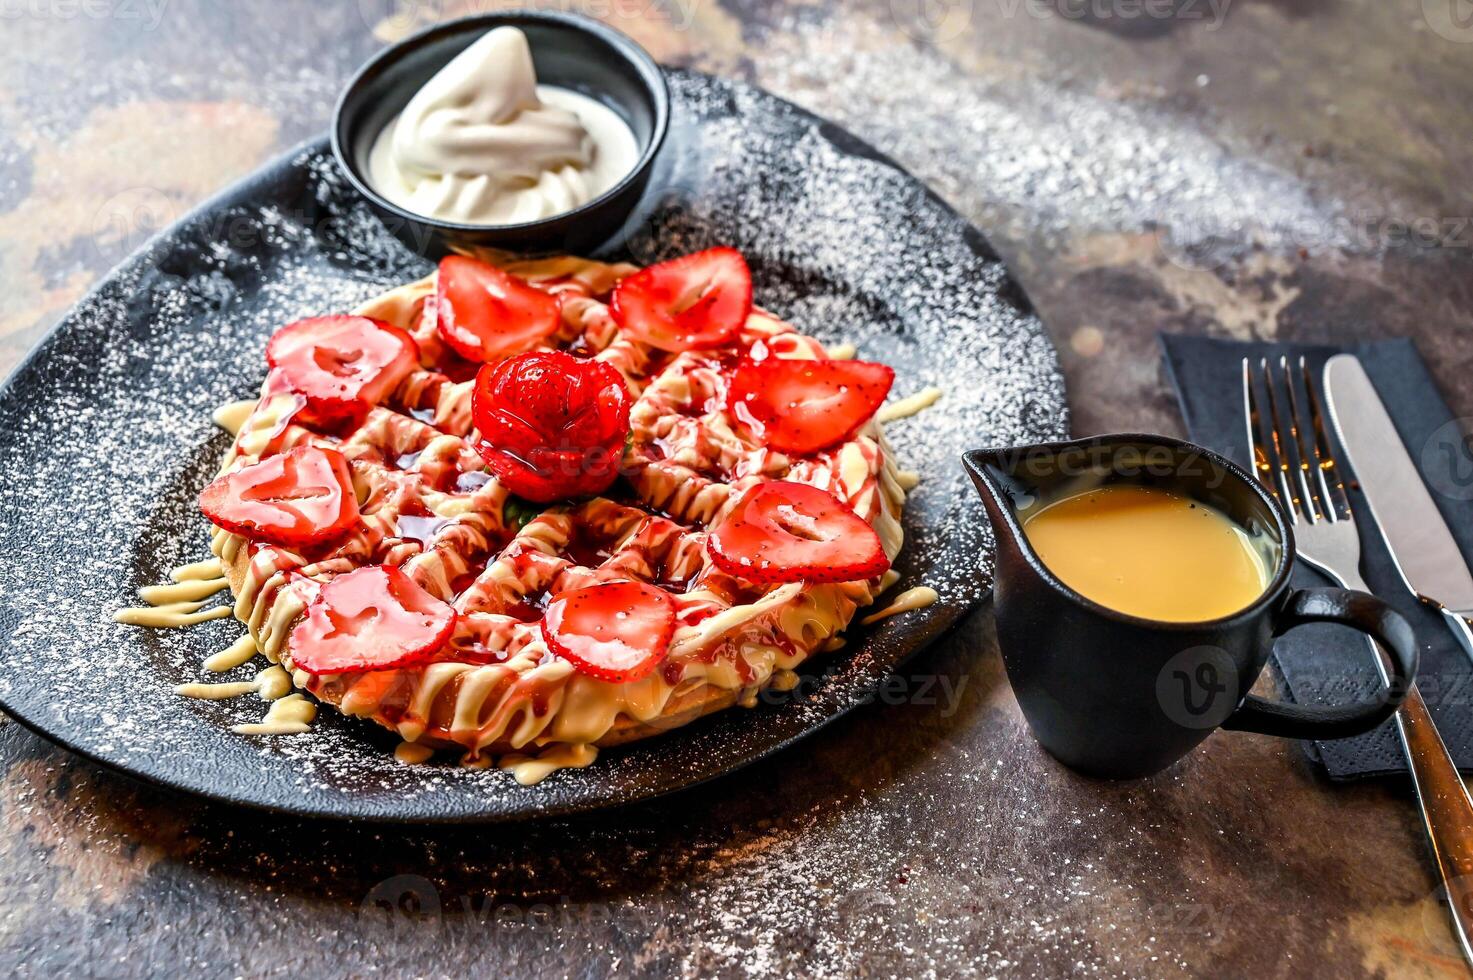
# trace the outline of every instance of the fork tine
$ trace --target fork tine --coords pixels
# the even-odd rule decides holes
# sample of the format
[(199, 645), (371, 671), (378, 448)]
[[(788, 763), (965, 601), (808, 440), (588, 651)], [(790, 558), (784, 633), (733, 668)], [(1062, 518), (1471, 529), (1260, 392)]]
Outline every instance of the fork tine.
[(1305, 388), (1314, 442), (1317, 479), (1322, 496), (1326, 503), (1326, 509), (1332, 520), (1352, 520), (1353, 516), (1340, 468), (1330, 439), (1319, 399), (1305, 358), (1301, 355), (1298, 365), (1301, 378)]
[[(1269, 439), (1275, 454), (1278, 477), (1288, 506), (1296, 511), (1310, 524), (1316, 523), (1317, 515), (1309, 495), (1297, 493), (1291, 481), (1290, 472), (1297, 469), (1289, 451), (1290, 440), (1279, 409), (1279, 400), (1275, 392), (1275, 381), (1270, 361), (1265, 357), (1260, 359), (1260, 369), (1263, 377), (1266, 399)], [(1296, 470), (1302, 482), (1303, 470)]]
[(1306, 507), (1316, 518), (1323, 517), (1333, 521), (1336, 516), (1326, 487), (1322, 493), (1318, 478), (1321, 468), (1317, 445), (1306, 441), (1306, 431), (1312, 433), (1312, 426), (1307, 428), (1303, 423), (1305, 416), (1301, 411), (1295, 378), (1290, 370), (1288, 355), (1281, 355), (1279, 365), (1287, 395), (1288, 437), (1299, 460), (1295, 470)]
[(1273, 431), (1260, 406), (1251, 359), (1243, 358), (1243, 375), (1245, 410), (1251, 448), (1253, 469), (1258, 479), (1290, 514), (1291, 519), (1296, 516), (1293, 496), (1284, 475), (1285, 470), (1280, 461), (1274, 439), (1264, 435)]
[(1245, 356), (1242, 360), (1242, 376), (1245, 420), (1249, 439), (1249, 447), (1251, 468), (1256, 479), (1276, 498), (1280, 495), (1270, 472), (1271, 467), (1267, 457), (1266, 448), (1261, 437), (1260, 426), (1261, 420), (1253, 383), (1251, 361)]

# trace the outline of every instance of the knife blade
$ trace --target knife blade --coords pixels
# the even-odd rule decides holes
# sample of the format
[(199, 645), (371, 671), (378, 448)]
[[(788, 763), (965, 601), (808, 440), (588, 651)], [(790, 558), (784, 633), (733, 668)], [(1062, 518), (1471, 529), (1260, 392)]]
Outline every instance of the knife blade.
[(1468, 619), (1473, 616), (1473, 574), (1362, 365), (1354, 355), (1340, 354), (1328, 359), (1324, 371), (1324, 387), (1329, 415), (1399, 574), (1409, 591), (1440, 608), (1473, 658), (1473, 630)]

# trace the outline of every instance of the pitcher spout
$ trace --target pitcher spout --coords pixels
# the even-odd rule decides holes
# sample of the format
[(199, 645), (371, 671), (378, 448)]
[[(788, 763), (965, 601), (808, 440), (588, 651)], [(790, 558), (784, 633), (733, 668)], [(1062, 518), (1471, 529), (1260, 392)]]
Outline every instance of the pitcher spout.
[(1017, 489), (1009, 475), (1004, 457), (1014, 450), (975, 450), (963, 455), (963, 464), (981, 499), (994, 528), (1005, 533), (1012, 533), (1007, 526), (1016, 523), (1018, 504), (1012, 492)]
[(964, 467), (980, 495), (993, 528), (999, 551), (1031, 553), (1022, 525), (1036, 505), (1077, 490), (1091, 489), (1127, 471), (1139, 472), (1157, 450), (1163, 455), (1159, 463), (1169, 469), (1174, 457), (1168, 447), (1145, 445), (1140, 441), (1151, 437), (1125, 435), (1116, 437), (1099, 437), (1055, 443), (976, 450), (963, 454)]

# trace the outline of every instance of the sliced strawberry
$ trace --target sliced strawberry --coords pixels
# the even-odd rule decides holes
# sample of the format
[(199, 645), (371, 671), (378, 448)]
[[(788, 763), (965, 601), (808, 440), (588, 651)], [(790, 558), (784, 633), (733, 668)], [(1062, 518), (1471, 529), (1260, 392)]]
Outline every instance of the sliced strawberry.
[(359, 514), (348, 462), (340, 452), (301, 444), (287, 451), (230, 471), (217, 478), (202, 491), (198, 500), (202, 511), (216, 525), (253, 541), (292, 546), (305, 546), (333, 539), (357, 523)]
[(752, 282), (746, 261), (736, 249), (717, 247), (650, 266), (620, 281), (613, 292), (610, 309), (616, 322), (635, 339), (670, 353), (723, 345), (745, 322), (752, 308)]
[(452, 255), (441, 260), (434, 307), (439, 335), (462, 357), (475, 362), (491, 362), (526, 351), (543, 343), (558, 330), (561, 320), (561, 302), (558, 296), (536, 288), (494, 266), (468, 257)]
[(313, 675), (362, 672), (409, 666), (426, 661), (445, 645), (452, 632), (456, 617), (454, 608), (422, 589), (400, 569), (392, 566), (373, 565), (360, 568), (328, 581), (308, 607), (306, 616), (291, 632), (290, 647), (293, 666)]
[(560, 351), (533, 351), (482, 367), (472, 392), (473, 418), (480, 437), (474, 446), (501, 483), (518, 496), (538, 502), (599, 493), (615, 480), (629, 430), (630, 395), (620, 372), (604, 362), (572, 356)]
[(727, 396), (727, 411), (750, 427), (769, 447), (787, 453), (808, 454), (845, 442), (874, 415), (886, 398), (894, 380), (894, 370), (883, 364), (857, 361), (766, 358), (760, 361), (744, 360), (735, 370)]
[(369, 317), (337, 315), (302, 319), (277, 330), (267, 345), (266, 356), (278, 386), (303, 394), (308, 401), (302, 419), (313, 424), (324, 424), (356, 416), (386, 398), (406, 375), (418, 367), (418, 348), (408, 332)]
[(890, 564), (876, 531), (845, 504), (826, 491), (808, 485), (776, 480), (749, 489), (726, 519), (708, 538), (708, 550), (715, 564), (728, 574), (759, 584), (801, 581), (815, 583), (866, 580), (884, 573)]
[(550, 603), (540, 626), (546, 643), (556, 655), (571, 662), (576, 670), (612, 684), (636, 681), (650, 674), (664, 658), (675, 626), (675, 603), (669, 592), (632, 580), (591, 586), (558, 594)]

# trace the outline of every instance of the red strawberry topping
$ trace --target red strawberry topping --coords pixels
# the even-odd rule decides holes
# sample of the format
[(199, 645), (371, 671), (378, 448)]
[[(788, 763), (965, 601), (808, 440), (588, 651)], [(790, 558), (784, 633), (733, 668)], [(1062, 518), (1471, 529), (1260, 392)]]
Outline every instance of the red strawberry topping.
[(347, 459), (338, 451), (301, 444), (287, 451), (229, 471), (216, 479), (201, 492), (198, 503), (208, 518), (218, 526), (256, 541), (293, 547), (317, 544), (338, 536), (358, 522), (359, 513)]
[(641, 582), (626, 581), (595, 585), (558, 594), (549, 605), (541, 625), (545, 642), (556, 655), (571, 662), (578, 671), (610, 683), (634, 682), (652, 673), (665, 656), (675, 625), (675, 603), (669, 593)]
[(418, 366), (419, 351), (411, 335), (396, 327), (367, 317), (344, 315), (304, 318), (279, 329), (269, 341), (266, 352), (275, 385), (304, 395), (308, 403), (301, 416), (305, 422), (320, 424), (355, 417), (387, 397), (405, 376)]
[(453, 255), (443, 258), (439, 266), (434, 310), (440, 335), (461, 356), (474, 362), (492, 362), (530, 349), (543, 343), (558, 330), (561, 320), (561, 302), (558, 296), (536, 288), (492, 265), (464, 256)]
[(629, 431), (630, 393), (618, 370), (600, 361), (576, 358), (561, 351), (534, 351), (481, 367), (472, 394), (473, 419), (480, 436), (475, 447), (500, 482), (516, 495), (537, 502), (600, 493), (615, 480)]
[(728, 393), (727, 411), (750, 427), (769, 447), (786, 453), (809, 454), (849, 440), (874, 414), (886, 399), (894, 379), (894, 370), (883, 364), (857, 361), (766, 358), (760, 361), (744, 360), (736, 367)]
[(354, 570), (329, 581), (308, 607), (306, 616), (293, 630), (289, 641), (293, 666), (313, 675), (372, 671), (416, 665), (430, 659), (449, 640), (456, 618), (454, 608), (421, 588), (403, 571), (393, 566), (371, 565)]
[(617, 323), (635, 339), (670, 353), (724, 344), (745, 322), (752, 308), (752, 282), (746, 261), (736, 249), (717, 247), (650, 266), (621, 280), (613, 292), (610, 309)]
[(708, 539), (708, 550), (717, 567), (729, 574), (759, 584), (801, 581), (816, 583), (866, 580), (882, 574), (890, 565), (879, 537), (870, 525), (829, 492), (808, 485), (775, 480), (751, 488)]

